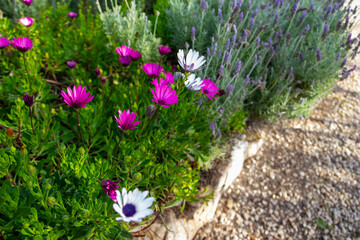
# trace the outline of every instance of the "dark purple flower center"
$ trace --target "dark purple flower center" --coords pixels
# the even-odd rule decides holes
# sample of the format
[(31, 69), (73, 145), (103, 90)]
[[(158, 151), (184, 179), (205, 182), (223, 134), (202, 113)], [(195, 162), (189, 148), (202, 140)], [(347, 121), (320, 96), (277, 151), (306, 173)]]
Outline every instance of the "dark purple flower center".
[(125, 216), (127, 217), (131, 217), (135, 215), (136, 211), (136, 209), (134, 205), (133, 204), (129, 204), (129, 203), (125, 205), (122, 210)]
[(160, 105), (165, 105), (165, 101), (163, 99), (159, 99), (158, 102)]
[(208, 90), (206, 89), (204, 89), (203, 92), (204, 94), (208, 94)]

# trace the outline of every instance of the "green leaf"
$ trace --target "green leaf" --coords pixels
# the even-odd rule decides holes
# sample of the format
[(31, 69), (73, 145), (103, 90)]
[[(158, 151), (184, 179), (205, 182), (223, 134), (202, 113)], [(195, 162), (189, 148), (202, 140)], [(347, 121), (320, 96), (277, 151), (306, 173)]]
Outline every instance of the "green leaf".
[(315, 218), (315, 222), (317, 225), (319, 227), (323, 230), (327, 229), (326, 228), (326, 224), (321, 218), (317, 218), (316, 220)]
[(126, 231), (121, 231), (117, 237), (118, 239), (118, 237), (122, 237), (126, 238), (133, 239), (133, 235), (130, 233)]

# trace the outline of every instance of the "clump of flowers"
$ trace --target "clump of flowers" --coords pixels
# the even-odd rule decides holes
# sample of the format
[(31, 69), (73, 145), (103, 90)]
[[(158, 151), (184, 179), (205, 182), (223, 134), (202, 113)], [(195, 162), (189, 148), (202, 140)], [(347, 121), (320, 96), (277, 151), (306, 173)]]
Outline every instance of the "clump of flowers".
[(160, 79), (160, 81), (156, 80), (158, 79), (153, 79), (151, 83), (155, 86), (155, 90), (151, 89), (151, 91), (153, 95), (153, 97), (152, 101), (162, 106), (168, 108), (170, 104), (171, 105), (176, 104), (178, 101), (178, 96), (175, 91), (171, 89), (171, 88), (164, 79)]
[(178, 57), (178, 61), (180, 65), (185, 71), (190, 72), (198, 72), (202, 70), (203, 69), (203, 65), (206, 61), (203, 55), (199, 57), (199, 52), (196, 51), (192, 49), (191, 48), (186, 56), (184, 54), (184, 50), (180, 49), (177, 55)]
[(32, 18), (28, 17), (24, 17), (19, 19), (19, 23), (23, 24), (22, 25), (26, 27), (31, 27), (29, 26), (33, 25), (34, 21)]
[(10, 42), (12, 46), (16, 49), (21, 52), (26, 52), (32, 48), (33, 47), (33, 43), (32, 40), (26, 37), (18, 37), (20, 38), (15, 38)]
[(159, 65), (156, 63), (147, 63), (143, 65), (143, 69), (146, 74), (150, 77), (159, 77), (161, 73), (162, 71), (163, 73), (163, 67)]
[(124, 187), (121, 193), (116, 189), (116, 195), (117, 203), (113, 204), (113, 209), (121, 216), (116, 218), (117, 221), (132, 222), (132, 221), (140, 223), (142, 219), (153, 214), (153, 210), (150, 208), (155, 200), (153, 197), (146, 197), (149, 193), (148, 191), (140, 192), (137, 188), (133, 191), (128, 192)]
[(119, 60), (122, 65), (125, 66), (126, 66), (130, 65), (131, 61), (135, 61), (137, 60), (141, 57), (141, 53), (127, 46), (123, 45), (116, 48), (116, 52), (119, 54), (120, 58)]

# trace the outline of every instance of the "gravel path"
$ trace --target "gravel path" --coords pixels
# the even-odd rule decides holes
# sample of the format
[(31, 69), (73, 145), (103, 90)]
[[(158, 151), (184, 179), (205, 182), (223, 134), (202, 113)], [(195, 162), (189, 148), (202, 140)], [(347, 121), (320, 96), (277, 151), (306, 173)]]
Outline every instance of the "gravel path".
[[(338, 83), (335, 91), (322, 101), (309, 118), (305, 120), (296, 119), (292, 120), (284, 120), (275, 124), (263, 123), (257, 123), (247, 128), (250, 135), (257, 134), (265, 141), (257, 156), (246, 160), (242, 173), (230, 187), (221, 199), (213, 221), (202, 228), (195, 237), (196, 240), (211, 239), (273, 239), (360, 239), (360, 71), (359, 67), (348, 79)], [(349, 68), (355, 64), (360, 67), (360, 55), (356, 60), (349, 64)]]

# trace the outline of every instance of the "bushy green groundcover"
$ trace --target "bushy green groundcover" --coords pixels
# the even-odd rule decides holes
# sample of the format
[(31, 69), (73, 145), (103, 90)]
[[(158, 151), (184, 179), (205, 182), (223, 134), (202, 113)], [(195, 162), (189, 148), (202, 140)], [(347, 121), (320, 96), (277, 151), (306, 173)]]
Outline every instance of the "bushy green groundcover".
[[(0, 19), (0, 213), (0, 239), (120, 239), (133, 237), (128, 231), (140, 226), (146, 229), (168, 208), (176, 205), (184, 209), (186, 201), (203, 201), (198, 197), (199, 171), (211, 166), (211, 161), (225, 144), (229, 131), (244, 131), (245, 110), (265, 116), (272, 116), (278, 113), (292, 115), (299, 107), (288, 108), (300, 100), (299, 106), (312, 99), (312, 89), (325, 94), (335, 81), (338, 69), (344, 67), (346, 54), (351, 50), (354, 57), (359, 47), (358, 40), (345, 31), (351, 23), (347, 18), (357, 10), (344, 9), (343, 3), (329, 2), (326, 6), (318, 3), (305, 9), (296, 2), (272, 1), (265, 3), (258, 1), (153, 1), (152, 9), (155, 13), (148, 17), (142, 12), (147, 4), (125, 1), (118, 5), (118, 1), (81, 1), (78, 11), (69, 9), (70, 2), (18, 0), (16, 9), (6, 11), (7, 17)], [(342, 78), (348, 76), (353, 69), (342, 69)], [(311, 82), (310, 78), (318, 77), (324, 75), (324, 80)], [(166, 13), (156, 11), (166, 6)], [(180, 9), (186, 20), (177, 15)], [(180, 28), (174, 32), (174, 22)], [(6, 1), (7, 6), (11, 7), (12, 1)], [(189, 24), (185, 33), (180, 32)], [(308, 31), (307, 24), (313, 25)], [(291, 31), (289, 38), (286, 29)]]

